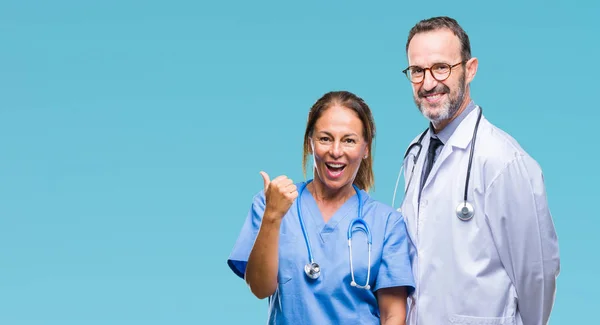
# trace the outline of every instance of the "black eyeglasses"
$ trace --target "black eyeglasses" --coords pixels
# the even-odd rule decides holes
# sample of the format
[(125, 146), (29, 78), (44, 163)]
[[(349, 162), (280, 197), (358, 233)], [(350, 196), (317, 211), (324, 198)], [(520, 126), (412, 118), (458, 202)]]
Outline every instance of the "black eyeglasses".
[(450, 75), (453, 68), (459, 65), (466, 63), (469, 60), (465, 60), (453, 65), (445, 63), (438, 63), (434, 64), (429, 68), (424, 68), (417, 66), (410, 66), (402, 71), (413, 84), (421, 83), (424, 79), (426, 70), (430, 70), (430, 72), (433, 78), (438, 81), (443, 81), (447, 79)]

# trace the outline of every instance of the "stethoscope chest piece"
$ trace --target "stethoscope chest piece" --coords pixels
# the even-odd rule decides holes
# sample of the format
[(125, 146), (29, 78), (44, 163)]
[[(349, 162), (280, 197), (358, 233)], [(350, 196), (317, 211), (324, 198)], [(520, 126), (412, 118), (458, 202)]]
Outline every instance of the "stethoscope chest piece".
[(314, 263), (309, 263), (305, 265), (304, 270), (306, 274), (309, 278), (314, 280), (318, 278), (320, 275), (320, 266), (316, 263), (312, 262)]
[(456, 214), (459, 219), (463, 221), (468, 221), (472, 219), (474, 215), (474, 210), (472, 205), (468, 202), (464, 201), (464, 202), (458, 204), (457, 208), (456, 209)]

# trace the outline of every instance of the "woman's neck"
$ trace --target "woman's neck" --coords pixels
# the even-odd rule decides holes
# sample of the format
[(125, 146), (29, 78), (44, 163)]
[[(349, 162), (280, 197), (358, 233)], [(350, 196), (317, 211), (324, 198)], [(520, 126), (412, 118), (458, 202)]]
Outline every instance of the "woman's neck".
[(313, 181), (307, 185), (308, 191), (312, 194), (323, 217), (325, 222), (328, 222), (338, 209), (351, 197), (356, 194), (352, 184), (351, 184), (335, 190), (327, 189), (324, 185), (317, 181)]

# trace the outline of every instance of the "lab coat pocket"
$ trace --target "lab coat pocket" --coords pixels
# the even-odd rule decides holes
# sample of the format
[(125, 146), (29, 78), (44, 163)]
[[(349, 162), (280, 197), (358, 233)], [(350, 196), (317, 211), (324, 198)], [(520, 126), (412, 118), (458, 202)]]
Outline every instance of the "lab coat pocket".
[(503, 317), (480, 317), (460, 315), (451, 315), (449, 319), (451, 324), (460, 325), (515, 325), (515, 316)]
[(281, 234), (279, 244), (279, 263), (278, 280), (279, 284), (285, 284), (291, 280), (298, 271), (297, 261), (298, 251), (298, 242), (297, 237), (291, 234)]

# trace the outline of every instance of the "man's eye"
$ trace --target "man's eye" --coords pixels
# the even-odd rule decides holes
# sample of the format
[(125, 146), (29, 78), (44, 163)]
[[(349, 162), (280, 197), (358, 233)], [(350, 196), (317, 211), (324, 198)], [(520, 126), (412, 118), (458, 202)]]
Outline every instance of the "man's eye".
[(433, 67), (434, 72), (439, 73), (445, 73), (449, 71), (449, 67), (446, 65), (437, 65)]

